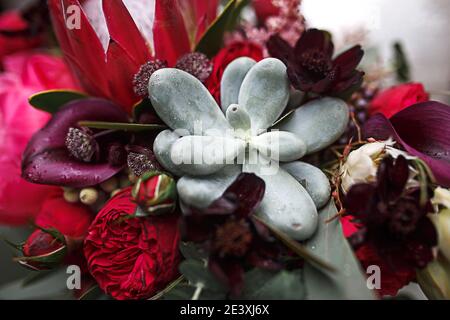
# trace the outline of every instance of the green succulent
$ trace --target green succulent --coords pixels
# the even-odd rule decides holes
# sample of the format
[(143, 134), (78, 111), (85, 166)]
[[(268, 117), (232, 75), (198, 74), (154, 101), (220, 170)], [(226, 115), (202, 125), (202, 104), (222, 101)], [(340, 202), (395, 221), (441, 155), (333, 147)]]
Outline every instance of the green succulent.
[(181, 70), (167, 68), (159, 70), (152, 75), (149, 84), (149, 95), (153, 106), (160, 117), (171, 129), (160, 133), (154, 141), (154, 152), (159, 162), (172, 174), (179, 177), (177, 188), (182, 204), (201, 208), (206, 207), (219, 197), (241, 172), (253, 172), (266, 182), (266, 193), (257, 214), (266, 221), (297, 240), (304, 240), (313, 236), (318, 224), (318, 210), (328, 203), (330, 196), (330, 186), (328, 180), (321, 170), (311, 165), (296, 160), (327, 147), (339, 138), (345, 130), (348, 123), (348, 109), (344, 101), (332, 98), (321, 98), (301, 106), (273, 127), (285, 110), (290, 98), (290, 88), (285, 65), (277, 59), (269, 58), (257, 63), (249, 58), (238, 58), (225, 69), (221, 85), (221, 109), (201, 81)]

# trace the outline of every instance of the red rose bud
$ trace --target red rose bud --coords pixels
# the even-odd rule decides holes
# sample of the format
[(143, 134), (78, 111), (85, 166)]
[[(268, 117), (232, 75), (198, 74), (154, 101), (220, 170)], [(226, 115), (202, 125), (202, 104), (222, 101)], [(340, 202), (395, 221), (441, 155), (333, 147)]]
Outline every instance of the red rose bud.
[(132, 197), (139, 206), (136, 212), (136, 216), (160, 215), (173, 212), (176, 206), (177, 193), (176, 192), (176, 184), (173, 178), (165, 174), (157, 172), (148, 172), (143, 174), (135, 185), (132, 191)]
[(164, 288), (179, 276), (178, 267), (181, 257), (178, 247), (179, 243), (178, 215), (154, 216), (146, 219), (138, 218), (132, 216), (137, 206), (131, 195), (131, 188), (127, 188), (116, 195), (102, 208), (91, 225), (84, 244), (84, 252), (90, 273), (97, 282), (100, 288), (107, 294), (118, 300), (133, 299), (148, 299)]
[(390, 118), (397, 113), (417, 103), (424, 102), (429, 100), (429, 94), (425, 91), (424, 86), (420, 83), (407, 83), (389, 88), (379, 93), (371, 103), (369, 111), (371, 115), (378, 113), (382, 113), (388, 118)]
[(61, 264), (66, 256), (67, 250), (65, 241), (63, 235), (56, 230), (36, 229), (28, 238), (22, 248), (23, 257), (19, 257), (15, 259), (20, 264), (33, 270), (47, 270), (52, 269)]

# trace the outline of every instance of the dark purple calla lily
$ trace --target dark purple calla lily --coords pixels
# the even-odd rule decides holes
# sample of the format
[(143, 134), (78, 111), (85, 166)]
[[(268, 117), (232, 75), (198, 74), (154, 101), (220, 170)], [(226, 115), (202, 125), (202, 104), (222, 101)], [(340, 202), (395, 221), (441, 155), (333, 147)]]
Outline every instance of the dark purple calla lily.
[(373, 138), (383, 140), (393, 137), (408, 153), (421, 159), (429, 166), (439, 184), (446, 187), (450, 187), (450, 106), (438, 102), (430, 101), (411, 106), (401, 111), (388, 120), (383, 114), (375, 114), (365, 125), (364, 130), (364, 134), (366, 138)]
[(98, 184), (112, 177), (121, 170), (124, 166), (104, 161), (89, 163), (80, 161), (71, 156), (66, 147), (66, 137), (70, 127), (78, 127), (78, 122), (87, 121), (128, 122), (128, 116), (121, 108), (111, 102), (101, 99), (91, 98), (76, 101), (69, 103), (58, 111), (43, 129), (36, 133), (30, 141), (23, 155), (22, 168), (22, 175), (24, 179), (33, 183), (81, 188)]

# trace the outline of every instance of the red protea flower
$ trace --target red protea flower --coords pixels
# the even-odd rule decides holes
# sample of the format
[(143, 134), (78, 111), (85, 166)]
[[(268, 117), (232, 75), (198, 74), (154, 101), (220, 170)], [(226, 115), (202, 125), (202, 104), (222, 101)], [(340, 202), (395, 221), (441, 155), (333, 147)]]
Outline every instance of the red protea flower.
[(142, 65), (151, 60), (158, 59), (167, 61), (170, 65), (174, 65), (179, 57), (190, 52), (207, 27), (216, 17), (218, 0), (209, 1), (199, 0), (162, 0), (154, 2), (150, 0), (117, 0), (113, 1), (93, 0), (49, 0), (49, 6), (56, 34), (65, 57), (84, 88), (89, 94), (107, 98), (116, 102), (128, 111), (141, 98), (133, 91), (133, 78)]

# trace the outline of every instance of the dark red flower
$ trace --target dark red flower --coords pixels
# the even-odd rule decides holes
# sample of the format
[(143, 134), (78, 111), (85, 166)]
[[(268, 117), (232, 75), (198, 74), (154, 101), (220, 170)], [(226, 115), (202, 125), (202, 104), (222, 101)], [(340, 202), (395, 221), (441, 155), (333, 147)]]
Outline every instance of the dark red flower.
[(22, 164), (22, 177), (30, 182), (42, 184), (64, 186), (79, 188), (95, 185), (107, 180), (116, 174), (124, 167), (125, 163), (118, 165), (113, 160), (113, 163), (108, 162), (113, 158), (108, 154), (113, 151), (110, 147), (112, 143), (120, 142), (125, 139), (121, 133), (112, 132), (106, 135), (100, 132), (96, 133), (84, 128), (80, 128), (78, 124), (82, 120), (116, 122), (128, 122), (128, 116), (120, 107), (106, 100), (94, 98), (72, 101), (60, 109), (52, 118), (47, 125), (33, 136), (24, 152)]
[(230, 291), (234, 296), (238, 296), (242, 290), (244, 269), (248, 265), (256, 267), (276, 269), (281, 266), (276, 260), (282, 250), (271, 236), (269, 230), (252, 216), (258, 207), (264, 195), (265, 189), (265, 182), (254, 174), (242, 173), (236, 180), (224, 193), (221, 197), (216, 200), (206, 209), (187, 208), (182, 220), (182, 234), (183, 240), (201, 243), (209, 254), (208, 264), (211, 271), (229, 287)]
[(370, 105), (369, 112), (372, 115), (380, 112), (388, 118), (390, 118), (397, 113), (404, 109), (417, 103), (424, 102), (429, 100), (429, 94), (425, 91), (424, 86), (420, 83), (406, 83), (390, 88), (379, 93), (372, 101)]
[(276, 16), (279, 12), (279, 8), (274, 5), (272, 0), (252, 0), (252, 4), (254, 8), (259, 21), (263, 22), (268, 18), (272, 16)]
[[(188, 0), (159, 0), (154, 5), (154, 11), (150, 8), (151, 2), (142, 0), (125, 3), (121, 0), (109, 1), (49, 0), (49, 6), (54, 28), (64, 55), (84, 89), (93, 96), (103, 97), (116, 102), (124, 108), (127, 112), (131, 112), (133, 105), (141, 99), (133, 90), (133, 78), (143, 64), (153, 59), (167, 60), (170, 65), (174, 65), (178, 58), (191, 51), (206, 28), (215, 18), (217, 13), (218, 1)], [(71, 20), (76, 13), (80, 14), (79, 20)], [(149, 20), (154, 17), (154, 24), (149, 26)], [(81, 9), (74, 12), (74, 8)], [(79, 21), (79, 25), (74, 24)]]
[(35, 224), (40, 227), (46, 229), (55, 229), (61, 233), (65, 238), (73, 241), (83, 239), (87, 234), (88, 229), (93, 219), (93, 215), (89, 209), (89, 208), (79, 203), (68, 203), (63, 197), (62, 191), (56, 192), (48, 197), (44, 202), (41, 209), (36, 217)]
[(147, 218), (139, 218), (133, 217), (137, 206), (131, 195), (131, 189), (129, 188), (119, 193), (107, 203), (99, 213), (89, 229), (89, 233), (85, 241), (84, 250), (90, 272), (104, 292), (119, 300), (132, 299), (147, 299), (163, 289), (178, 276), (178, 265), (180, 261), (180, 254), (178, 248), (179, 243), (178, 216), (174, 214)]
[(365, 138), (373, 138), (382, 140), (386, 140), (391, 137), (407, 151), (408, 153), (421, 159), (427, 164), (432, 171), (438, 183), (443, 186), (450, 187), (450, 125), (450, 106), (438, 102), (430, 101), (413, 105), (395, 114), (392, 118), (388, 119), (382, 114), (377, 114), (371, 117), (364, 126), (364, 134)]
[(434, 226), (427, 216), (431, 209), (429, 203), (423, 205), (420, 200), (420, 190), (414, 189), (406, 189), (406, 185), (409, 178), (409, 169), (407, 160), (401, 155), (395, 162), (389, 157), (385, 157), (378, 170), (376, 183), (366, 184), (359, 184), (352, 187), (345, 197), (345, 207), (349, 215), (353, 216), (355, 221), (359, 224), (359, 230), (350, 236), (350, 241), (356, 248), (369, 244), (375, 249), (377, 254), (392, 271), (419, 268), (425, 267), (433, 258), (432, 248), (437, 245), (437, 234)]
[(81, 257), (80, 248), (93, 218), (93, 214), (85, 205), (69, 203), (63, 198), (63, 191), (59, 190), (50, 193), (43, 203), (42, 207), (35, 219), (35, 223), (38, 228), (29, 237), (22, 248), (23, 257), (18, 258), (18, 262), (27, 267), (37, 270), (42, 270), (51, 269), (64, 263), (69, 263), (75, 261), (81, 261)]
[(31, 19), (31, 12), (8, 11), (0, 14), (0, 66), (5, 56), (18, 52), (38, 47), (43, 41), (43, 37), (41, 28), (28, 19), (28, 15)]
[(295, 88), (304, 92), (310, 92), (322, 95), (326, 95), (348, 97), (361, 86), (364, 73), (356, 69), (365, 53), (360, 46), (356, 46), (346, 51), (333, 59), (334, 47), (330, 34), (324, 31), (313, 29), (308, 29), (301, 37), (293, 49), (287, 42), (277, 35), (272, 36), (267, 43), (267, 47), (271, 56), (280, 59), (287, 65), (289, 78), (292, 84)]
[(57, 236), (57, 233), (41, 229), (36, 229), (25, 242), (22, 248), (23, 257), (17, 258), (17, 261), (22, 265), (33, 270), (48, 270), (60, 265), (63, 261), (67, 253), (65, 240), (61, 237)]
[(231, 62), (240, 57), (248, 57), (253, 59), (258, 62), (263, 59), (263, 51), (261, 47), (255, 44), (250, 42), (243, 41), (241, 42), (235, 42), (231, 44), (220, 50), (216, 56), (212, 60), (213, 66), (213, 70), (211, 74), (206, 83), (208, 89), (214, 97), (219, 104), (220, 102), (220, 87), (223, 74), (226, 68)]

